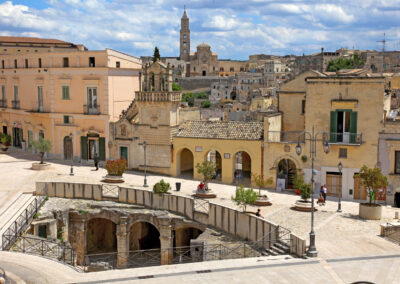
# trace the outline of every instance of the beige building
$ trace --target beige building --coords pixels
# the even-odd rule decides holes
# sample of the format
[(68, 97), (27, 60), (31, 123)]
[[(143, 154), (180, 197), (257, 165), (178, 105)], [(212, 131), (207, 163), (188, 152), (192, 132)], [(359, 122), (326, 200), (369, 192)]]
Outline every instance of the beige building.
[(249, 70), (248, 62), (246, 61), (232, 60), (218, 60), (219, 74), (219, 76), (223, 77), (226, 76), (235, 76), (237, 73), (242, 72), (248, 72)]
[(197, 46), (197, 51), (191, 55), (190, 60), (190, 76), (218, 76), (219, 72), (218, 71), (218, 55), (214, 52), (211, 51), (211, 47), (205, 43), (203, 43)]
[(92, 160), (96, 152), (103, 161), (110, 155), (107, 145), (109, 134), (109, 122), (117, 120), (122, 110), (129, 105), (134, 95), (134, 91), (139, 89), (139, 74), (141, 63), (139, 59), (110, 49), (98, 51), (89, 51), (84, 47), (56, 40), (21, 38), (0, 37), (0, 42), (5, 53), (0, 54), (2, 65), (0, 77), (1, 93), (1, 105), (0, 120), (3, 132), (10, 134), (12, 138), (12, 145), (24, 149), (31, 149), (32, 141), (42, 137), (51, 141), (53, 146), (50, 155), (58, 158), (71, 159), (72, 152), (75, 160)]

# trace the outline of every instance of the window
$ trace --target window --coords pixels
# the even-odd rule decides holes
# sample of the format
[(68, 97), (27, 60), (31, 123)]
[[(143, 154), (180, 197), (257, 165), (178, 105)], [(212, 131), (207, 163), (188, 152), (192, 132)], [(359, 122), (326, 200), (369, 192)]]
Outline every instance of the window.
[(330, 138), (331, 142), (350, 143), (354, 143), (359, 142), (357, 136), (357, 112), (350, 110), (338, 110), (334, 111), (331, 111), (330, 131), (331, 133)]
[(118, 60), (116, 63), (116, 68), (120, 68), (120, 62)]
[(301, 114), (305, 114), (305, 109), (306, 103), (305, 105), (306, 101), (304, 100), (302, 100), (302, 105)]
[(95, 57), (89, 57), (89, 67), (95, 67)]
[(14, 85), (14, 100), (17, 101), (18, 101), (18, 86)]
[(395, 166), (394, 170), (395, 174), (400, 174), (400, 151), (395, 151)]
[(69, 100), (70, 98), (69, 90), (69, 86), (62, 86), (62, 99), (65, 100)]
[(44, 139), (45, 138), (44, 133), (43, 129), (42, 131), (41, 129), (39, 132), (39, 139)]
[(69, 67), (69, 58), (68, 57), (64, 57), (63, 60), (63, 67)]
[(234, 67), (230, 67), (230, 72), (234, 72)]
[(2, 60), (2, 69), (5, 69), (5, 62), (6, 61)]
[(42, 60), (40, 57), (38, 60), (38, 67), (41, 68), (42, 68)]
[(18, 67), (17, 63), (17, 59), (15, 59), (14, 62), (14, 68), (18, 68), (17, 65)]
[(185, 49), (183, 51), (185, 55), (187, 52), (187, 50)]
[(29, 68), (28, 59), (25, 59), (25, 68)]
[(38, 94), (38, 108), (39, 112), (43, 112), (43, 88), (42, 86), (38, 86), (37, 88)]
[(187, 37), (186, 33), (184, 36), (183, 34), (183, 38), (186, 39)]
[(347, 148), (339, 148), (339, 158), (347, 158)]
[(70, 122), (70, 116), (65, 116), (67, 115), (63, 116), (64, 125), (65, 124), (69, 124)]
[(1, 88), (1, 94), (2, 94), (1, 98), (3, 101), (6, 100), (6, 96), (5, 85), (2, 85)]

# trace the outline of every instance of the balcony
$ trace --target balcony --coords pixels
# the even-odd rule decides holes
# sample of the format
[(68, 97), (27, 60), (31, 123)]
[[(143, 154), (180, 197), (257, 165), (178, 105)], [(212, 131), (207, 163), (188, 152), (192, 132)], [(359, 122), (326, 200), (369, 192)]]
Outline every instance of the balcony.
[(87, 115), (99, 115), (100, 113), (100, 105), (98, 104), (88, 104), (83, 106), (83, 113)]
[(362, 133), (337, 133), (329, 132), (331, 133), (327, 133), (327, 137), (329, 137), (329, 144), (349, 145), (361, 145), (362, 143)]
[(305, 138), (304, 133), (303, 131), (285, 131), (287, 132), (281, 131), (268, 131), (267, 136), (267, 142), (286, 143), (296, 143), (301, 142), (299, 143), (304, 143)]
[(20, 101), (18, 100), (13, 100), (12, 103), (12, 108), (15, 109), (20, 109)]
[(44, 113), (45, 111), (44, 112), (44, 108), (41, 104), (41, 106), (39, 106), (35, 108), (32, 109), (31, 112)]
[(7, 108), (7, 101), (5, 100), (0, 100), (0, 108)]
[(135, 97), (136, 101), (160, 102), (180, 102), (181, 100), (181, 92), (176, 92), (158, 91), (148, 92), (144, 91), (140, 91), (135, 93)]

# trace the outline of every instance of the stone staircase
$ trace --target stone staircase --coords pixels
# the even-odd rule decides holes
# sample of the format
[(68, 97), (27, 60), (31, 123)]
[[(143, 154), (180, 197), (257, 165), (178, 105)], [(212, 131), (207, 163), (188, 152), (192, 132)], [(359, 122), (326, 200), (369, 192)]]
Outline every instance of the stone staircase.
[(289, 245), (281, 241), (277, 241), (279, 242), (275, 242), (270, 248), (264, 249), (266, 250), (261, 253), (265, 256), (271, 256), (286, 255), (290, 253), (290, 249)]

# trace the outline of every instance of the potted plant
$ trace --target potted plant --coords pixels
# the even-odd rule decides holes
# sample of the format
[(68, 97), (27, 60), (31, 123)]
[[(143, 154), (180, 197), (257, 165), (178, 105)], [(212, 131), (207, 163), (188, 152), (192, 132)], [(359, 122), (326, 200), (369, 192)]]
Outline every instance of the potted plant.
[(236, 190), (234, 196), (231, 196), (232, 201), (234, 201), (238, 206), (243, 208), (243, 212), (246, 212), (246, 209), (247, 205), (254, 205), (257, 199), (257, 193), (252, 189), (254, 188), (245, 189), (243, 185), (240, 185)]
[(159, 194), (163, 194), (168, 193), (168, 192), (171, 188), (169, 183), (165, 182), (162, 178), (160, 181), (155, 184), (154, 184), (153, 188), (153, 192)]
[(367, 191), (367, 195), (369, 199), (369, 203), (359, 203), (359, 216), (364, 219), (371, 220), (380, 220), (382, 213), (382, 207), (378, 204), (376, 204), (376, 195), (378, 190), (383, 188), (387, 186), (388, 182), (387, 177), (383, 175), (380, 169), (376, 167), (374, 168), (369, 168), (365, 165), (363, 165), (359, 173), (355, 176), (361, 179), (363, 185)]
[(39, 138), (39, 140), (32, 141), (32, 145), (34, 150), (39, 152), (40, 158), (40, 163), (33, 163), (32, 165), (32, 169), (39, 170), (43, 169), (48, 168), (49, 164), (48, 163), (44, 163), (44, 154), (52, 149), (52, 145), (51, 141), (47, 140), (48, 139)]
[(293, 183), (295, 190), (296, 194), (298, 195), (302, 194), (301, 193), (300, 189), (301, 187), (304, 183), (304, 175), (300, 174), (295, 173), (297, 174), (294, 176)]
[(2, 144), (1, 148), (3, 152), (7, 151), (9, 146), (11, 142), (11, 136), (3, 133), (1, 133), (0, 136), (0, 141)]
[(216, 169), (216, 165), (214, 162), (205, 160), (201, 164), (197, 163), (196, 168), (198, 173), (202, 175), (203, 177), (204, 188), (207, 192), (209, 190), (208, 187), (208, 182), (214, 177)]
[(259, 189), (257, 199), (255, 203), (255, 205), (260, 206), (264, 206), (271, 205), (271, 203), (267, 195), (264, 194), (263, 196), (261, 193), (261, 188), (265, 188), (269, 185), (273, 183), (273, 179), (272, 178), (264, 179), (262, 175), (258, 175), (254, 174), (253, 177), (255, 183)]
[[(301, 200), (296, 201), (295, 205), (295, 209), (299, 211), (305, 211), (310, 212), (312, 209), (312, 205), (311, 201), (309, 201), (310, 196), (311, 198), (312, 191), (311, 184), (309, 183), (303, 183), (299, 188)], [(315, 207), (314, 210), (316, 210)]]
[(122, 176), (124, 172), (127, 168), (127, 161), (123, 158), (119, 159), (113, 160), (107, 160), (105, 167), (108, 173), (104, 181), (106, 182), (113, 183), (117, 183), (124, 182), (122, 178)]

